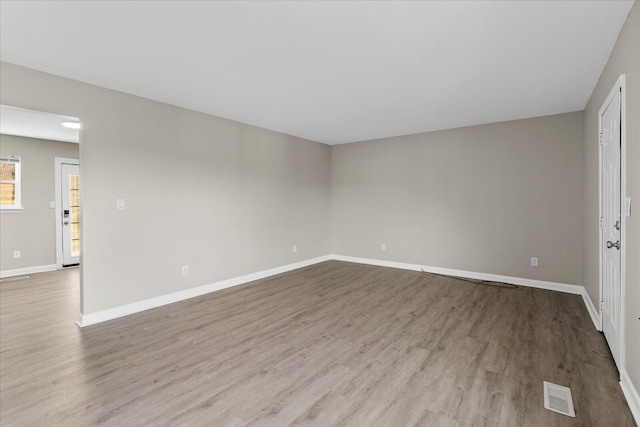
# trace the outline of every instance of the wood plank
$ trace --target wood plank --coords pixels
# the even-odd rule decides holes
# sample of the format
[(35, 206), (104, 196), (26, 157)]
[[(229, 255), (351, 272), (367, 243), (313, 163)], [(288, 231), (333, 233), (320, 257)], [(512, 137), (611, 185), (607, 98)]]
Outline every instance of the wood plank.
[[(0, 424), (4, 426), (90, 425), (214, 425), (229, 426), (296, 425), (345, 426), (480, 425), (567, 426), (600, 425), (633, 426), (633, 420), (617, 382), (617, 373), (603, 336), (594, 329), (580, 296), (529, 288), (497, 289), (424, 273), (330, 261), (200, 297), (80, 329), (73, 324), (79, 308), (78, 269), (47, 273), (0, 282)], [(571, 387), (577, 414), (575, 419), (543, 409), (542, 380)]]

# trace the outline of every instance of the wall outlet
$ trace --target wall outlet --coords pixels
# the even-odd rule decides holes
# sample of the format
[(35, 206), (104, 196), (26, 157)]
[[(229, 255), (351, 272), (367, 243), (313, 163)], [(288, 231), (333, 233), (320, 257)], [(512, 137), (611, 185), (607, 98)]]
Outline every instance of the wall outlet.
[(293, 253), (297, 253), (298, 252), (298, 248), (297, 245), (293, 245), (292, 250)]
[(183, 265), (181, 268), (181, 274), (184, 276), (189, 274), (189, 266), (187, 265)]
[(381, 245), (381, 251), (386, 251), (386, 245), (387, 244), (383, 243)]
[(539, 263), (538, 265), (538, 258), (536, 257), (531, 257), (531, 266), (536, 267), (538, 267)]
[(21, 258), (21, 251), (19, 250), (15, 250), (13, 253), (13, 258), (16, 259)]
[(120, 210), (124, 210), (125, 208), (125, 200), (123, 199), (117, 199), (117, 209)]

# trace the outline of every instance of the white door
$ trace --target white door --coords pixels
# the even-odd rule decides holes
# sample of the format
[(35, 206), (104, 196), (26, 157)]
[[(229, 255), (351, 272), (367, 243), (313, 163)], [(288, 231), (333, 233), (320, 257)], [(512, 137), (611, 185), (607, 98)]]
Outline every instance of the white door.
[(80, 216), (79, 207), (80, 203), (79, 168), (77, 164), (63, 164), (61, 166), (61, 183), (62, 207), (61, 211), (62, 233), (62, 244), (63, 266), (78, 265), (80, 253)]
[(621, 266), (621, 185), (621, 93), (616, 87), (614, 92), (607, 98), (601, 114), (601, 210), (602, 214), (601, 223), (602, 284), (601, 307), (602, 324), (603, 332), (608, 343), (615, 362), (619, 365), (621, 353)]

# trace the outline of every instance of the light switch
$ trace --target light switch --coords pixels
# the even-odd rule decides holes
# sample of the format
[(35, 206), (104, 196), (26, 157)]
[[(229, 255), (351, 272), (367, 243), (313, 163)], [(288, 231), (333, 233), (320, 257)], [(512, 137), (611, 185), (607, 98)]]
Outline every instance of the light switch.
[(117, 199), (117, 209), (120, 210), (124, 210), (125, 208), (125, 200), (123, 199)]
[(49, 205), (51, 209), (55, 209), (56, 207), (56, 203), (57, 202), (53, 201), (49, 203), (51, 204)]

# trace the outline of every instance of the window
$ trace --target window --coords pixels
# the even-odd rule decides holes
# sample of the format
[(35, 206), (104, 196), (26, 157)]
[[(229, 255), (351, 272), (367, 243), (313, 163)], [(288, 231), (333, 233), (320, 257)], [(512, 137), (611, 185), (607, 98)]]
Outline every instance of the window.
[(4, 156), (0, 156), (0, 209), (6, 210), (15, 209), (22, 209), (21, 200), (21, 184), (20, 157), (14, 156)]

